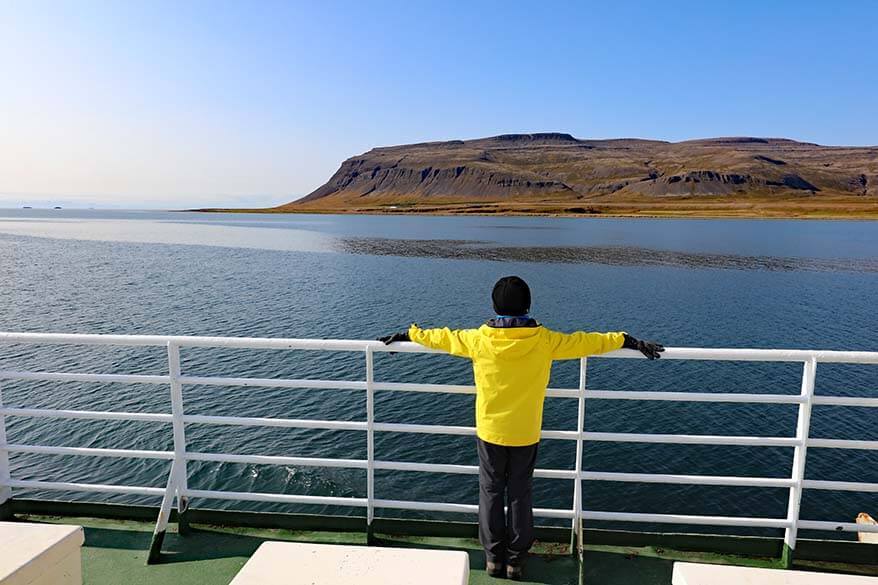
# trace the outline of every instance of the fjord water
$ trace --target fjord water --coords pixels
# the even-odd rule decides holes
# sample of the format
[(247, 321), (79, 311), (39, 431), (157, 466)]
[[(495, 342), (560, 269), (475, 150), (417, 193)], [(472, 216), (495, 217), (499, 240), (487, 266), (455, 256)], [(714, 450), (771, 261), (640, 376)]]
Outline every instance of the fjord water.
[[(475, 327), (491, 316), (489, 288), (500, 275), (519, 274), (532, 285), (534, 317), (556, 330), (623, 330), (673, 346), (878, 350), (878, 224), (867, 222), (472, 217), (259, 215), (142, 212), (0, 210), (0, 330), (9, 331), (368, 339), (405, 328), (412, 320), (423, 326)], [(585, 427), (591, 431), (789, 436), (795, 432), (796, 406), (589, 400)], [(729, 363), (591, 359), (587, 386), (597, 389), (798, 394), (802, 364)], [(789, 477), (793, 455), (790, 448), (597, 443), (586, 445), (582, 466), (588, 470)], [(586, 482), (584, 496), (587, 509), (784, 517), (787, 490)], [(186, 413), (363, 421), (366, 401), (360, 391), (185, 386)], [(363, 355), (299, 351), (183, 349), (183, 373), (196, 375), (303, 378), (364, 379)], [(364, 458), (366, 445), (362, 432), (193, 425), (185, 429), (191, 451), (323, 457)], [(365, 471), (344, 469), (189, 462), (190, 488), (364, 497)], [(13, 407), (170, 412), (166, 386), (3, 381), (3, 402)], [(14, 345), (0, 345), (0, 370), (166, 374), (166, 354), (159, 348)], [(168, 424), (6, 417), (9, 443), (171, 450)], [(14, 478), (164, 487), (168, 466), (164, 461), (14, 454), (10, 461)], [(472, 425), (472, 396), (379, 392), (375, 417), (384, 422)], [(376, 472), (376, 497), (475, 503), (478, 485), (474, 476), (393, 472)], [(477, 459), (472, 437), (377, 434), (376, 458), (473, 465)], [(471, 384), (468, 361), (447, 356), (377, 355), (377, 380)], [(806, 477), (832, 480), (878, 482), (878, 451), (811, 449)], [(876, 440), (874, 409), (816, 406), (812, 421), (812, 437)], [(802, 518), (850, 521), (860, 512), (878, 513), (878, 505), (869, 494), (806, 491)], [(878, 397), (878, 366), (823, 366), (817, 368), (817, 393)], [(535, 498), (538, 507), (571, 507), (571, 481), (536, 479)], [(575, 451), (569, 442), (548, 439), (541, 444), (538, 467), (572, 469)], [(548, 399), (544, 420), (545, 429), (574, 429), (577, 405), (569, 399)], [(47, 492), (18, 492), (31, 497), (157, 503), (151, 498)], [(577, 388), (578, 363), (556, 362), (551, 387)], [(209, 501), (195, 506), (315, 511), (319, 509)]]

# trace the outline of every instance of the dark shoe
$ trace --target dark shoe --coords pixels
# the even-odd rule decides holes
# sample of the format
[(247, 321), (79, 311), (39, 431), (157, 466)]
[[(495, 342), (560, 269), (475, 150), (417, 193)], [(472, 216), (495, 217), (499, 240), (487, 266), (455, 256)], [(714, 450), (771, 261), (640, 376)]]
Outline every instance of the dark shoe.
[(523, 565), (508, 565), (506, 568), (506, 578), (512, 580), (517, 581), (521, 581), (523, 577)]
[(502, 578), (506, 574), (504, 565), (501, 563), (496, 563), (488, 561), (486, 564), (486, 571), (489, 577)]

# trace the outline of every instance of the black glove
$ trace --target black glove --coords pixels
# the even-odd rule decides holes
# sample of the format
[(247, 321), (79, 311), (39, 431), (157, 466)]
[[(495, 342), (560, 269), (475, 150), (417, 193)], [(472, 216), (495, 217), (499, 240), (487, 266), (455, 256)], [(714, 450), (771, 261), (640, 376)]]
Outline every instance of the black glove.
[(399, 332), (387, 336), (379, 337), (377, 340), (382, 342), (387, 345), (396, 342), (406, 342), (411, 341), (408, 332)]
[(660, 352), (664, 351), (664, 346), (656, 342), (639, 340), (625, 333), (624, 336), (623, 348), (636, 350), (639, 351), (650, 360), (659, 359), (660, 357)]

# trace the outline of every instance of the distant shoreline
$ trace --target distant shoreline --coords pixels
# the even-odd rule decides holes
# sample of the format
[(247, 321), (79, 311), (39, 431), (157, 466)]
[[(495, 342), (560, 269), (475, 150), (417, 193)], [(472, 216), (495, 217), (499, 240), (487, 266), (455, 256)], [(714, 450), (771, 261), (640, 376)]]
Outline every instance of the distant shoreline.
[(312, 214), (363, 215), (425, 215), (430, 216), (535, 217), (627, 218), (668, 219), (776, 219), (849, 220), (878, 221), (878, 198), (860, 197), (844, 197), (815, 201), (811, 199), (777, 200), (766, 199), (729, 201), (720, 199), (700, 200), (687, 199), (670, 202), (636, 201), (604, 203), (557, 202), (541, 203), (524, 202), (506, 203), (442, 203), (430, 205), (418, 204), (391, 204), (356, 207), (339, 207), (303, 205), (288, 205), (272, 208), (204, 208), (181, 210), (185, 211), (213, 213)]

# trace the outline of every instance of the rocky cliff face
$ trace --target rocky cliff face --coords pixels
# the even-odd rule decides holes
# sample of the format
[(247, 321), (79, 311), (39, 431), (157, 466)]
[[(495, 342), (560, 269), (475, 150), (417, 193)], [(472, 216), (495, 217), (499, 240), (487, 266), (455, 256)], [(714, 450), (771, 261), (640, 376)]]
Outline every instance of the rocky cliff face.
[(416, 144), (378, 148), (345, 161), (327, 183), (307, 196), (288, 205), (363, 205), (424, 200), (437, 201), (494, 201), (528, 199), (553, 200), (582, 199), (609, 200), (628, 197), (716, 196), (794, 194), (805, 196), (837, 195), (878, 196), (878, 147), (829, 147), (783, 139), (745, 138), (721, 138), (673, 143), (635, 139), (583, 140), (561, 133), (503, 135), (484, 139)]

